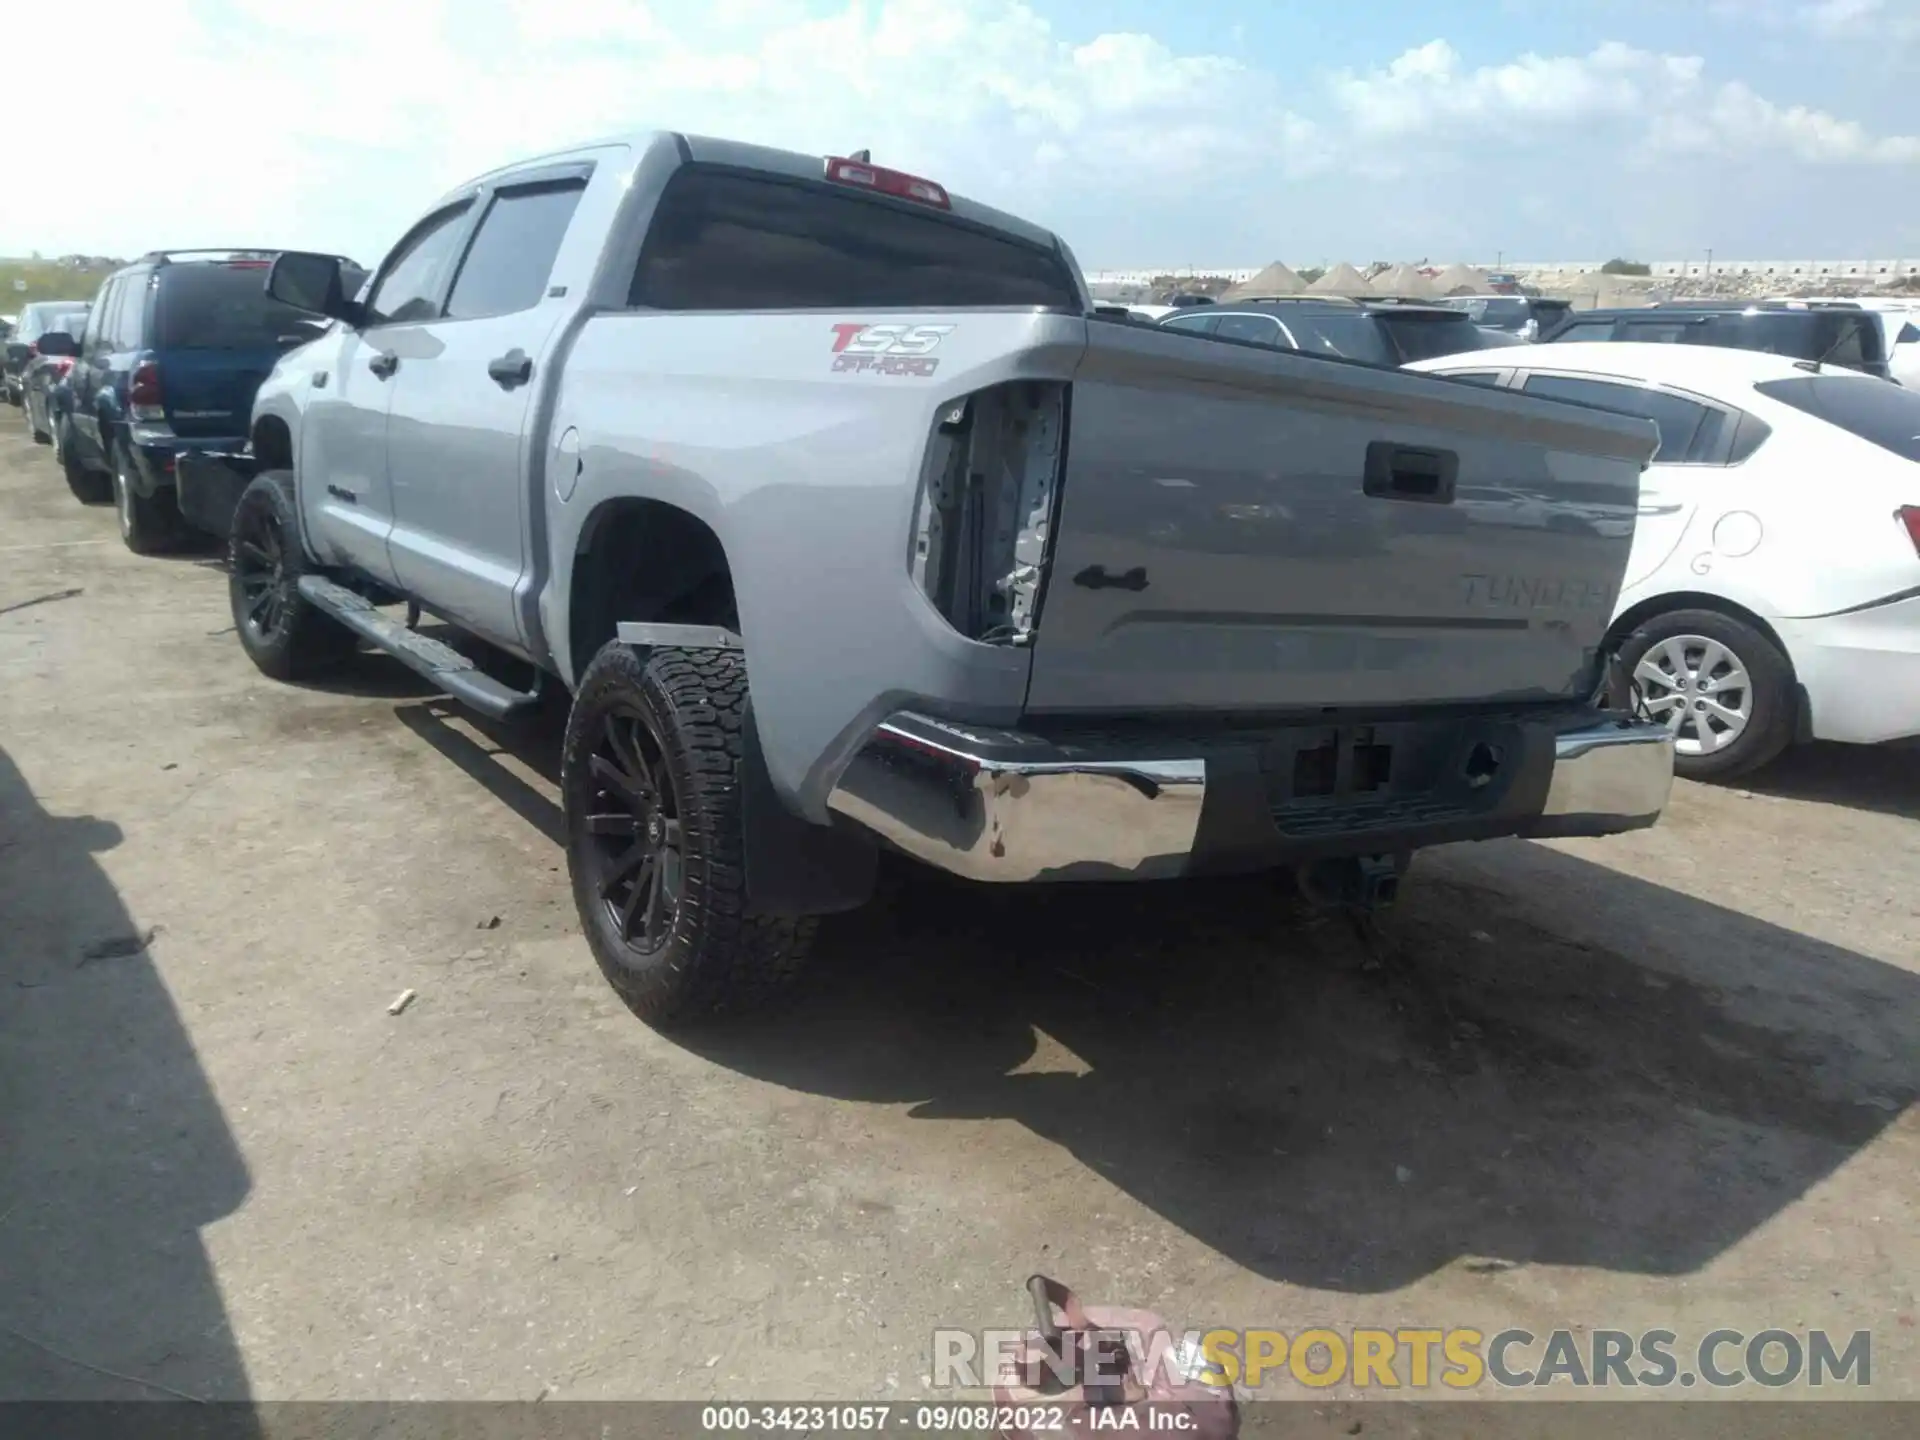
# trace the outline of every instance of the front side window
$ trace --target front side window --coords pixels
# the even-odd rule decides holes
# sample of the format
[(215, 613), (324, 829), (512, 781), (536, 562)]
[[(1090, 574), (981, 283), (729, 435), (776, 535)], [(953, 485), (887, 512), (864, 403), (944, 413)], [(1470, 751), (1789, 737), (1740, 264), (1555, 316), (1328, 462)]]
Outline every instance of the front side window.
[(1073, 278), (1058, 251), (977, 227), (945, 212), (887, 200), (838, 185), (741, 174), (709, 167), (687, 165), (670, 179), (643, 246), (629, 293), (632, 306), (675, 311), (1027, 306), (1084, 310)]
[(404, 323), (435, 318), (446, 281), (457, 259), (464, 218), (471, 202), (461, 202), (429, 218), (400, 243), (368, 298), (374, 324)]
[(1536, 374), (1529, 377), (1523, 386), (1527, 393), (1565, 400), (1653, 420), (1660, 439), (1653, 459), (1665, 463), (1685, 462), (1710, 414), (1716, 421), (1707, 438), (1718, 435), (1718, 414), (1697, 402), (1670, 393), (1627, 384), (1574, 377)]
[(1213, 333), (1219, 338), (1235, 339), (1272, 347), (1281, 344), (1280, 326), (1274, 318), (1260, 315), (1228, 314), (1219, 317), (1217, 326)]
[(481, 222), (448, 298), (447, 317), (460, 319), (509, 314), (530, 308), (544, 296), (559, 249), (585, 188), (584, 178), (503, 190), (496, 194)]
[(1207, 314), (1185, 314), (1170, 317), (1161, 322), (1163, 328), (1179, 331), (1185, 333), (1210, 335), (1214, 333), (1221, 317)]
[(1920, 462), (1920, 392), (1879, 380), (1832, 375), (1809, 375), (1757, 383), (1755, 388), (1761, 394), (1827, 422), (1907, 460)]

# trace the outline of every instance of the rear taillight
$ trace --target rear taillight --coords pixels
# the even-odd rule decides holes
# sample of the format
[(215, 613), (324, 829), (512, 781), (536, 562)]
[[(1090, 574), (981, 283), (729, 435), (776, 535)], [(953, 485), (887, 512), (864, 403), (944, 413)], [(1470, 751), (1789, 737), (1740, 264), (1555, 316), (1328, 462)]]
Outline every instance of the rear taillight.
[(915, 581), (949, 625), (965, 637), (984, 643), (1021, 646), (1034, 642), (1064, 459), (1067, 386), (1048, 382), (1010, 382), (946, 402), (936, 417), (923, 467), (908, 565)]
[(868, 189), (878, 193), (946, 209), (951, 209), (949, 196), (944, 187), (927, 179), (872, 165), (861, 160), (839, 157), (829, 157), (826, 162), (826, 178), (831, 182)]
[(1897, 518), (1904, 526), (1910, 540), (1916, 550), (1916, 554), (1920, 556), (1920, 506), (1910, 505), (1902, 507), (1895, 512)]
[(165, 418), (159, 368), (153, 360), (141, 362), (134, 370), (129, 385), (129, 413), (132, 419), (143, 421), (157, 421)]
[(71, 370), (73, 362), (71, 358), (65, 357), (55, 358), (51, 363), (51, 369), (55, 378), (65, 378)]

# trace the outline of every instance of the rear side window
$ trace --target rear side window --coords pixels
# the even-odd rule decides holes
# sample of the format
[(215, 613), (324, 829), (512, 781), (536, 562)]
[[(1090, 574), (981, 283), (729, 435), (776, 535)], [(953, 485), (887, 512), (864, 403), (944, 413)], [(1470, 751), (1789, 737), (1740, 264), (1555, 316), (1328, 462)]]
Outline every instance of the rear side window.
[(1400, 363), (1404, 363), (1491, 348), (1497, 343), (1467, 317), (1424, 317), (1381, 315), (1378, 322), (1384, 326), (1399, 352)]
[[(1299, 349), (1304, 353), (1350, 359), (1373, 365), (1391, 367), (1399, 363), (1375, 322), (1363, 313), (1347, 314), (1289, 314), (1288, 324)], [(1471, 330), (1471, 324), (1463, 319), (1461, 323)]]
[(1755, 388), (1761, 394), (1833, 424), (1854, 435), (1906, 459), (1920, 463), (1920, 393), (1888, 382), (1839, 376), (1813, 375), (1758, 383)]
[(585, 187), (585, 180), (572, 180), (499, 191), (487, 210), (459, 272), (448, 301), (447, 316), (458, 319), (509, 314), (528, 309), (543, 297), (561, 244)]
[(1016, 306), (1082, 308), (1072, 278), (1059, 254), (948, 217), (819, 183), (785, 181), (690, 165), (670, 179), (644, 245), (629, 293), (631, 305), (674, 311), (836, 308)]
[(185, 264), (166, 267), (159, 275), (155, 348), (256, 350), (282, 348), (313, 338), (326, 322), (270, 299), (264, 291), (268, 268), (263, 265)]
[(1527, 393), (1570, 401), (1653, 420), (1660, 437), (1654, 459), (1663, 463), (1685, 462), (1711, 415), (1715, 423), (1705, 437), (1709, 442), (1719, 434), (1720, 415), (1704, 405), (1670, 393), (1642, 387), (1583, 378), (1537, 374), (1529, 377), (1523, 388)]
[(150, 281), (150, 273), (142, 272), (123, 277), (119, 282), (115, 302), (106, 322), (104, 342), (108, 349), (115, 352), (128, 352), (142, 348), (146, 302)]

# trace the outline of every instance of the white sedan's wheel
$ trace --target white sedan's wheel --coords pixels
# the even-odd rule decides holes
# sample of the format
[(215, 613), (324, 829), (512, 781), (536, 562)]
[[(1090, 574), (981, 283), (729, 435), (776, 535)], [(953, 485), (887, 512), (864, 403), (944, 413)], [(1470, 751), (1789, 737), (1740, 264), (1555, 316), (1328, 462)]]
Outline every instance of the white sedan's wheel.
[(1650, 718), (1666, 724), (1674, 735), (1676, 773), (1691, 779), (1723, 779), (1754, 769), (1777, 756), (1794, 735), (1796, 708), (1792, 667), (1777, 645), (1753, 626), (1724, 612), (1688, 609), (1652, 615), (1642, 620), (1621, 645), (1620, 658), (1630, 674), (1637, 701)]
[(1724, 644), (1706, 636), (1683, 634), (1662, 639), (1641, 658), (1633, 673), (1651, 717), (1665, 722), (1675, 735), (1675, 752), (1682, 755), (1707, 755), (1738, 742), (1753, 716), (1752, 679), (1739, 657)]

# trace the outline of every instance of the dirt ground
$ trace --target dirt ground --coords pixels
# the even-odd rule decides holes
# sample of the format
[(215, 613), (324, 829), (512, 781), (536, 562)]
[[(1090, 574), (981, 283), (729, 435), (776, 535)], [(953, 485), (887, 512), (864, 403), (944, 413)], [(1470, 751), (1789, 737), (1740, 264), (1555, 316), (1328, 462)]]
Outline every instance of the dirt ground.
[(1021, 893), (970, 889), (897, 870), (874, 907), (828, 925), (816, 969), (790, 1009), (679, 1041), (654, 1034), (618, 1005), (577, 937), (558, 841), (554, 714), (512, 733), (478, 725), (375, 656), (324, 688), (285, 688), (256, 675), (231, 634), (224, 577), (208, 554), (141, 560), (120, 546), (109, 509), (81, 507), (9, 410), (0, 419), (0, 1397), (455, 1398), (923, 1396), (934, 1328), (1019, 1325), (1026, 1274), (1044, 1269), (1103, 1302), (1157, 1308), (1178, 1326), (1418, 1326), (1873, 1330), (1874, 1395), (1914, 1397), (1920, 1143), (1920, 752), (1807, 750), (1745, 790), (1682, 786), (1657, 830), (1604, 842), (1465, 846), (1420, 858), (1378, 966), (1342, 925), (1304, 920), (1268, 881)]

